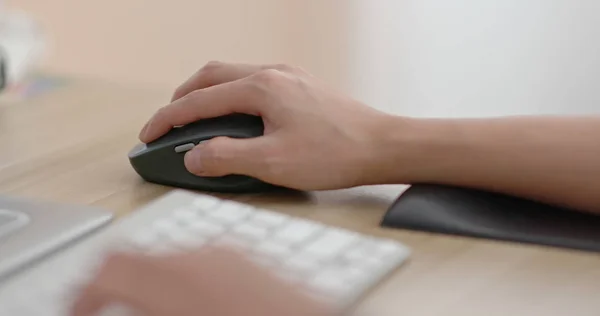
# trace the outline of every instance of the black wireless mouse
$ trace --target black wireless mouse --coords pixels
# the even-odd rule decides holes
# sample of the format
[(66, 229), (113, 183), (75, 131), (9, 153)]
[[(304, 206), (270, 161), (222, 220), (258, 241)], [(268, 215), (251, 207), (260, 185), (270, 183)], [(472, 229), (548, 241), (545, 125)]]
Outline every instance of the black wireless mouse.
[(202, 120), (179, 127), (174, 128), (166, 134), (154, 141), (147, 144), (138, 144), (128, 154), (130, 162), (135, 171), (144, 179), (149, 182), (176, 187), (196, 190), (229, 193), (256, 192), (274, 189), (278, 187), (254, 178), (242, 175), (229, 175), (221, 177), (202, 177), (192, 174), (185, 168), (184, 161), (185, 153), (201, 142), (219, 136), (225, 136), (235, 138), (249, 138), (261, 136), (264, 132), (264, 125), (261, 117), (243, 114), (234, 114)]

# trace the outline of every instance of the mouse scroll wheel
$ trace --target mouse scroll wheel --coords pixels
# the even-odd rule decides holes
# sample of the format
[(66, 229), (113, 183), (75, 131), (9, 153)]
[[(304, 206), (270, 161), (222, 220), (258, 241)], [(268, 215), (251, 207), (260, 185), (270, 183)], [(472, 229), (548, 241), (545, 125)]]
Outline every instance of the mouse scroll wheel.
[(195, 146), (195, 144), (193, 143), (187, 143), (185, 144), (179, 145), (174, 148), (175, 152), (177, 153), (181, 153), (186, 152), (194, 148)]
[[(192, 149), (197, 145), (193, 143), (184, 143), (186, 144), (179, 145), (174, 148), (175, 152), (178, 153), (183, 153), (188, 151)], [(203, 140), (203, 141), (198, 142), (198, 144), (205, 142), (207, 140)]]

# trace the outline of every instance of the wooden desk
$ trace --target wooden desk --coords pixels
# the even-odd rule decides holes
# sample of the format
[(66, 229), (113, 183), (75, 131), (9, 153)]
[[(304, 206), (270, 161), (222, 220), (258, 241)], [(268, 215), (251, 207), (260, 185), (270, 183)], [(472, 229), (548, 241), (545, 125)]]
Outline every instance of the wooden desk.
[[(361, 305), (381, 312), (370, 315), (490, 315), (600, 315), (600, 256), (593, 254), (396, 230), (380, 229), (378, 224), (386, 209), (403, 187), (364, 187), (346, 190), (310, 193), (302, 196), (264, 195), (224, 196), (294, 215), (314, 219), (367, 233), (395, 238), (410, 246), (414, 251), (411, 261), (369, 295)], [(130, 167), (126, 154), (137, 141), (138, 131), (149, 116), (169, 99), (172, 91), (134, 87), (124, 87), (91, 80), (77, 80), (52, 93), (17, 104), (0, 104), (0, 193), (66, 202), (99, 205), (126, 214), (170, 189), (165, 187), (142, 182)]]

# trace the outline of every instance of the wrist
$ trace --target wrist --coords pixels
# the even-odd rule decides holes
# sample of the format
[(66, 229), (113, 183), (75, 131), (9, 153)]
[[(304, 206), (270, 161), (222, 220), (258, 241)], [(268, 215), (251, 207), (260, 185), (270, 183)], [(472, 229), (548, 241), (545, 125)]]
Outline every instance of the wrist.
[(451, 120), (411, 118), (386, 114), (375, 127), (372, 150), (374, 154), (367, 170), (371, 170), (371, 178), (368, 180), (369, 184), (406, 184), (442, 181), (444, 170), (450, 168), (451, 161), (449, 155), (456, 155), (460, 146), (456, 139), (461, 137)]

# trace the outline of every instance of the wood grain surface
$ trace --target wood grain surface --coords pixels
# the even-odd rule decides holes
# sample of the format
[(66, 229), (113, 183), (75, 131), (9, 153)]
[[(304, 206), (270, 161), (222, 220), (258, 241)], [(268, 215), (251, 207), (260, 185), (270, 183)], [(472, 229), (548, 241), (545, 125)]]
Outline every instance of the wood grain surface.
[[(401, 241), (413, 249), (411, 260), (365, 297), (360, 307), (369, 311), (368, 315), (490, 315), (590, 315), (600, 315), (600, 256), (587, 253), (406, 231), (379, 228), (379, 222), (387, 208), (402, 190), (404, 186), (373, 186), (342, 190), (289, 194), (219, 195), (278, 211)], [(169, 99), (171, 91), (152, 88), (130, 87), (89, 79), (74, 79), (60, 89), (19, 103), (0, 107), (0, 194), (81, 204), (93, 204), (113, 210), (124, 216), (172, 188), (143, 182), (128, 164), (127, 153), (136, 143), (139, 130), (148, 117)]]

